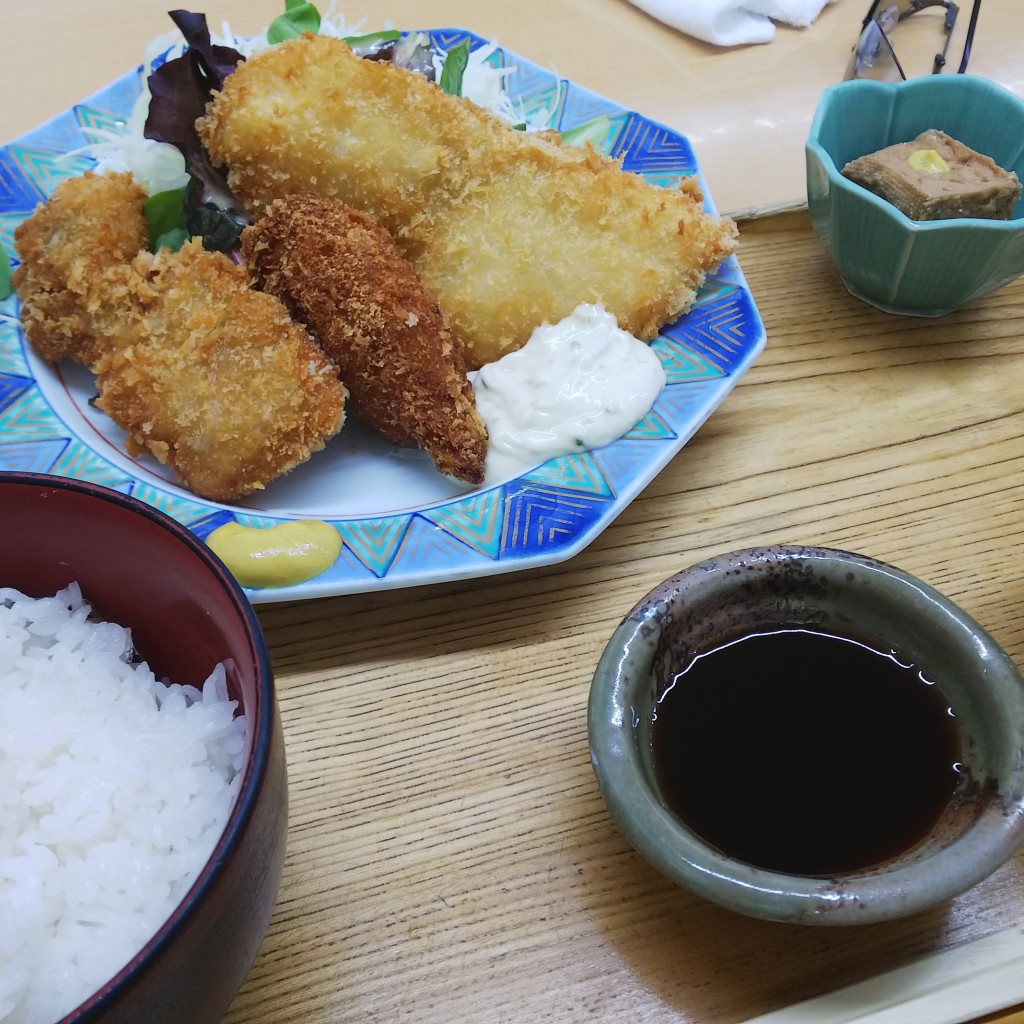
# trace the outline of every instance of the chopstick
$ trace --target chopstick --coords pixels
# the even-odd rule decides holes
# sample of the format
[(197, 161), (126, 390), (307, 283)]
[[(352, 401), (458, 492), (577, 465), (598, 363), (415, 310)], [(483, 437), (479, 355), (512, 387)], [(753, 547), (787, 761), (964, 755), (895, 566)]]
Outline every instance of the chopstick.
[(1024, 1002), (1024, 926), (1014, 926), (953, 948), (923, 957), (907, 965), (809, 1000), (748, 1020), (745, 1024), (960, 1024)]
[(1024, 1006), (1019, 1005), (1009, 1010), (1002, 1009), (977, 1020), (974, 1024), (1024, 1024)]

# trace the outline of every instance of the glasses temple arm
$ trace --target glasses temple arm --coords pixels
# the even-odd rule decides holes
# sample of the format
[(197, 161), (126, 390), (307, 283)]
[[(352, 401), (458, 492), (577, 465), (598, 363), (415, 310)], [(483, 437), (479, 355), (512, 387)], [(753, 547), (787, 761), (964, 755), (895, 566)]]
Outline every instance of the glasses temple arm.
[(966, 69), (970, 55), (978, 17), (979, 15), (981, 0), (974, 0), (965, 40), (962, 59), (958, 69), (958, 73), (963, 73)]

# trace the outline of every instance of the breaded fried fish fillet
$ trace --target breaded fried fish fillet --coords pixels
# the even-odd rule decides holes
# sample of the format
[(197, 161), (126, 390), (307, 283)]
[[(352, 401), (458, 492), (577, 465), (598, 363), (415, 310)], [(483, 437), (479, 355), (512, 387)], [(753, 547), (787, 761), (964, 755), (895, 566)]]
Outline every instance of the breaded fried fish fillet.
[(707, 273), (735, 248), (735, 224), (705, 213), (696, 184), (668, 190), (650, 184), (593, 150), (563, 145), (549, 135), (518, 131), (469, 101), (448, 94), (422, 76), (388, 63), (360, 59), (340, 39), (307, 35), (271, 48), (237, 67), (197, 125), (213, 160), (228, 167), (231, 187), (252, 210), (260, 211), (276, 198), (310, 190), (368, 212), (389, 231), (447, 317), (472, 369), (522, 345), (541, 322), (558, 322), (582, 302), (603, 303), (626, 331), (651, 339), (662, 324), (688, 308)]
[(64, 357), (91, 367), (99, 357), (103, 346), (103, 327), (126, 287), (131, 260), (150, 243), (142, 205), (147, 196), (128, 173), (88, 174), (61, 182), (48, 200), (15, 230), (15, 245), (21, 262), (12, 279), (21, 301), (21, 316), (27, 338), (41, 358), (53, 363)]
[(127, 432), (127, 448), (132, 455), (146, 450), (171, 467), (190, 490), (211, 500), (230, 501), (259, 489), (317, 452), (342, 426), (345, 393), (336, 370), (304, 328), (294, 323), (278, 299), (250, 288), (247, 273), (223, 254), (204, 251), (196, 239), (177, 252), (140, 253), (134, 261), (131, 294), (118, 308), (119, 324), (109, 326), (111, 343), (96, 364), (99, 407)]
[(281, 298), (295, 317), (308, 326), (335, 364), (350, 394), (351, 410), (390, 440), (424, 448), (441, 472), (472, 483), (483, 482), (487, 448), (487, 431), (475, 407), (475, 401), (460, 352), (442, 313), (397, 249), (390, 235), (368, 215), (335, 200), (312, 194), (298, 194), (274, 201), (242, 236), (243, 256), (258, 286)]

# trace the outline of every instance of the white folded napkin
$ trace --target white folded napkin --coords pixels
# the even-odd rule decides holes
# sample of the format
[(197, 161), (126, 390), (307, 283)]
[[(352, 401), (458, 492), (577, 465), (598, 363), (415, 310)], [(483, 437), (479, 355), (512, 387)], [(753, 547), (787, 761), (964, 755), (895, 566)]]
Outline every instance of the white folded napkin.
[(834, 0), (629, 0), (636, 6), (652, 16), (685, 33), (710, 43), (725, 46), (770, 42), (775, 34), (775, 22), (779, 21), (797, 27), (807, 27), (815, 20), (823, 8)]

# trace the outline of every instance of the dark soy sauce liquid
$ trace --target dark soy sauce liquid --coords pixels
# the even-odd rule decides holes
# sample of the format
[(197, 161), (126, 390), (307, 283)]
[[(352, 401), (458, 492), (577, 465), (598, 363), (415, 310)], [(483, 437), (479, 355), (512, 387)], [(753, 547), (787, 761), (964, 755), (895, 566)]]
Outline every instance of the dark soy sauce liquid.
[(657, 783), (670, 810), (693, 831), (727, 855), (759, 867), (792, 874), (827, 876), (863, 869), (906, 851), (925, 836), (937, 820), (957, 784), (961, 746), (956, 724), (938, 687), (922, 681), (917, 668), (901, 666), (895, 659), (850, 639), (794, 628), (745, 636), (694, 659), (658, 700), (652, 725), (652, 750)]

